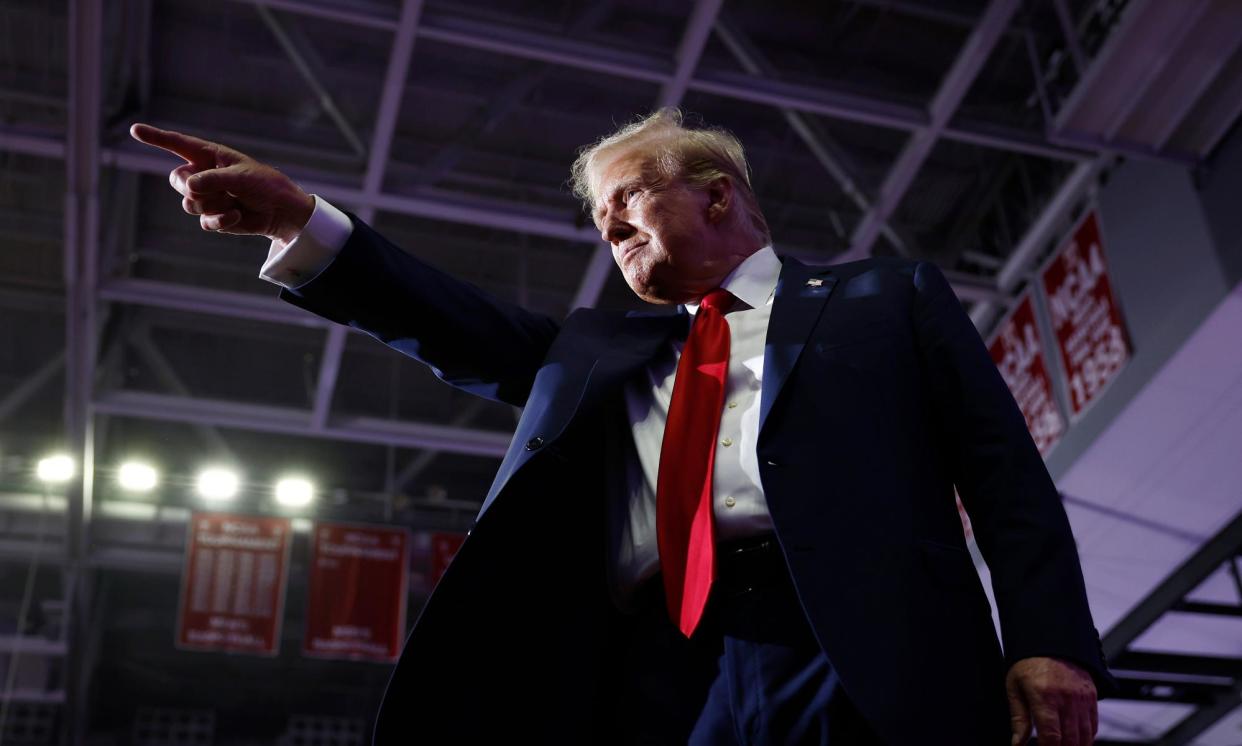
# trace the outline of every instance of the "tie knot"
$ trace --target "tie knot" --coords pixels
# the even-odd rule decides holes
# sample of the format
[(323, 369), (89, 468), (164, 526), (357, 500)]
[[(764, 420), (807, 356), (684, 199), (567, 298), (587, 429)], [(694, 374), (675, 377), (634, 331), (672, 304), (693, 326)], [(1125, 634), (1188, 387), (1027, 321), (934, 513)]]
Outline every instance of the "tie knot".
[(732, 304), (735, 298), (728, 290), (722, 288), (718, 288), (711, 291), (704, 296), (700, 302), (701, 307), (716, 310), (722, 314), (727, 311)]

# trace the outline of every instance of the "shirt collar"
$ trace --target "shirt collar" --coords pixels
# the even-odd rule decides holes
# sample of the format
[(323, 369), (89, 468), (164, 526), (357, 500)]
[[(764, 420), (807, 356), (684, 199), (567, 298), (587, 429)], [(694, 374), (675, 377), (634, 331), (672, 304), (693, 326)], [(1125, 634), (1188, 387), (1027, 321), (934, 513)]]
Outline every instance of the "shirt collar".
[[(725, 278), (720, 287), (727, 290), (733, 295), (752, 309), (771, 303), (782, 266), (771, 245), (766, 245), (746, 258)], [(698, 311), (699, 299), (684, 304), (688, 312), (693, 315)]]

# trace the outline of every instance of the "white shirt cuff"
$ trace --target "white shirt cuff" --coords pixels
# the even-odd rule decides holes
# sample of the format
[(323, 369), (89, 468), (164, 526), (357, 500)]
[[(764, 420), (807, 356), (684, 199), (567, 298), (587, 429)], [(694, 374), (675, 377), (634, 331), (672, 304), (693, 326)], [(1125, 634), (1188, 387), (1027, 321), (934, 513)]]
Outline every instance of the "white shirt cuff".
[(348, 215), (316, 195), (312, 195), (315, 205), (310, 219), (296, 238), (287, 244), (275, 240), (271, 242), (267, 258), (259, 273), (260, 278), (293, 290), (309, 282), (330, 265), (351, 235), (353, 227)]

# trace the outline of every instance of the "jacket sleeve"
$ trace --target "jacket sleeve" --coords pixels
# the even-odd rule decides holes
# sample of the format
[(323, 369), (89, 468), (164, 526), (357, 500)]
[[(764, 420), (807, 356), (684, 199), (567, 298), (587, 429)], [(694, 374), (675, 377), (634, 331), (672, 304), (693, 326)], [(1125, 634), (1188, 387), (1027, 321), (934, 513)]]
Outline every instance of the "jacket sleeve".
[(1100, 697), (1117, 692), (1117, 683), (1108, 671), (1097, 629), (1093, 626), (1076, 546), (1062, 502), (1016, 403), (975, 328), (938, 267), (922, 261), (914, 269), (916, 331), (935, 406), (946, 435), (945, 451), (954, 481), (972, 523), (979, 546), (991, 572), (1007, 663), (1034, 656), (1059, 657), (1076, 663), (1092, 674)]
[(280, 298), (332, 321), (357, 328), (393, 348), (428, 365), (440, 379), (479, 396), (517, 406), (524, 406), (535, 376), (560, 326), (555, 320), (494, 298), (478, 288), (427, 265), (389, 242), (355, 216), (347, 212), (354, 228), (343, 248), (325, 269), (304, 285), (280, 290)]

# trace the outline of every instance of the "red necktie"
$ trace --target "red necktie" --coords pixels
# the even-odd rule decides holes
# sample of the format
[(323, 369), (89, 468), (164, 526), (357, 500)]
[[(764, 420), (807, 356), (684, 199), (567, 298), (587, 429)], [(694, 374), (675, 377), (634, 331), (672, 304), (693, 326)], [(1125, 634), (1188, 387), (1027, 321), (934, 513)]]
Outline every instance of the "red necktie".
[(724, 398), (730, 347), (730, 329), (722, 313), (734, 298), (727, 290), (715, 289), (703, 298), (680, 358), (664, 432), (657, 481), (657, 541), (668, 609), (671, 617), (686, 637), (690, 637), (702, 616), (716, 570), (712, 477), (717, 437)]

